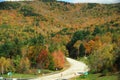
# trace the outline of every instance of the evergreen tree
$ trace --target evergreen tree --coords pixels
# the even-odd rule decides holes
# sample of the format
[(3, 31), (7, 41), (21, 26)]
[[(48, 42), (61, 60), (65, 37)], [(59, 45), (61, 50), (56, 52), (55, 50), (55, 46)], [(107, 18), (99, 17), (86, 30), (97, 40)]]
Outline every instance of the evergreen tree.
[(83, 44), (80, 44), (79, 49), (79, 56), (82, 57), (85, 55), (85, 48)]

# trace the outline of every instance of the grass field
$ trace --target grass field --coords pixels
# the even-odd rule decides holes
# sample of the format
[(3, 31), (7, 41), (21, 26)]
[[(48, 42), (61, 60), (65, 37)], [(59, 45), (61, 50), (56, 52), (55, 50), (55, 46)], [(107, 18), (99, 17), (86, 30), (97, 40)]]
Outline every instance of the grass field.
[(120, 74), (114, 75), (104, 76), (99, 76), (102, 74), (89, 74), (89, 75), (85, 77), (86, 76), (81, 76), (74, 78), (70, 79), (73, 80), (120, 80), (118, 77), (118, 75), (120, 75)]

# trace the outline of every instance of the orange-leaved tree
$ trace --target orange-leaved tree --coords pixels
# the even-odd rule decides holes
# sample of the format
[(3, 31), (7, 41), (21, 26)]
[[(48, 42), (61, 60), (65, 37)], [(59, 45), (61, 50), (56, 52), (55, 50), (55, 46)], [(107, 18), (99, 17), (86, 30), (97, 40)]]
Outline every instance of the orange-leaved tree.
[(85, 47), (86, 51), (85, 51), (88, 56), (92, 51), (94, 47), (95, 43), (95, 41), (91, 40), (87, 43), (85, 43)]
[(62, 69), (64, 67), (65, 61), (64, 53), (61, 51), (59, 50), (52, 53), (52, 54), (55, 67), (55, 68), (60, 69)]

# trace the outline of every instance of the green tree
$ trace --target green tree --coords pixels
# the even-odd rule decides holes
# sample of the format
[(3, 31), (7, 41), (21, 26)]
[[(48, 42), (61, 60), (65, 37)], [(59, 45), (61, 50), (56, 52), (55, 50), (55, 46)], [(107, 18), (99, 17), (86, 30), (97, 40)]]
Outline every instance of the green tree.
[(94, 50), (92, 54), (89, 56), (89, 61), (91, 69), (92, 67), (92, 72), (103, 72), (104, 74), (104, 70), (110, 70), (113, 65), (114, 61), (114, 57), (115, 59), (113, 52), (112, 54), (113, 46), (114, 45), (109, 44), (107, 46), (106, 44), (103, 48), (96, 50)]
[(83, 40), (85, 37), (84, 31), (83, 31), (79, 30), (81, 31), (76, 31), (73, 35), (72, 39), (73, 43), (75, 41), (76, 42), (78, 40)]
[(85, 48), (83, 44), (80, 44), (79, 49), (79, 56), (82, 57), (85, 55)]
[(21, 58), (21, 56), (17, 55), (17, 56), (13, 58), (13, 64), (15, 68), (15, 71), (18, 71)]
[(48, 48), (50, 52), (50, 53), (54, 52), (54, 51), (59, 49), (59, 47), (60, 49), (59, 44), (55, 43), (50, 43), (49, 47)]
[(3, 56), (9, 58), (16, 57), (17, 55), (21, 55), (21, 46), (19, 41), (18, 38), (15, 38), (14, 40), (10, 42), (11, 41), (6, 41), (5, 43), (1, 44), (0, 49), (0, 56)]
[(55, 70), (55, 64), (53, 60), (53, 58), (51, 54), (48, 55), (50, 63), (49, 64), (48, 68), (51, 70)]
[(34, 13), (34, 9), (30, 6), (24, 5), (26, 6), (22, 6), (20, 10), (21, 13), (25, 16), (38, 16), (38, 14)]
[(11, 55), (10, 54), (11, 50), (12, 52), (13, 47), (12, 43), (6, 42), (5, 43), (1, 45), (0, 50), (0, 56), (8, 57), (11, 58), (13, 56)]
[(28, 45), (44, 45), (45, 43), (45, 39), (43, 35), (39, 35), (37, 36), (36, 34), (36, 36), (32, 38), (27, 41), (28, 43)]
[(20, 3), (14, 2), (0, 2), (0, 10), (5, 10), (16, 9), (20, 7), (22, 5)]
[(95, 28), (93, 34), (94, 36), (98, 34), (101, 34), (101, 30), (98, 26), (96, 27)]
[(75, 58), (78, 56), (78, 49), (75, 48), (74, 45), (76, 42), (76, 41), (81, 40), (81, 41), (84, 40), (87, 35), (88, 33), (89, 35), (88, 31), (80, 30), (78, 31), (77, 31), (74, 33), (72, 38), (70, 42), (68, 42), (68, 44), (66, 46), (67, 50), (68, 48), (69, 55), (70, 57)]
[(13, 43), (13, 47), (11, 53), (13, 57), (17, 57), (15, 56), (19, 55), (21, 56), (21, 44), (18, 38), (14, 38)]
[(97, 4), (95, 3), (88, 3), (87, 5), (87, 9), (91, 9), (97, 6)]

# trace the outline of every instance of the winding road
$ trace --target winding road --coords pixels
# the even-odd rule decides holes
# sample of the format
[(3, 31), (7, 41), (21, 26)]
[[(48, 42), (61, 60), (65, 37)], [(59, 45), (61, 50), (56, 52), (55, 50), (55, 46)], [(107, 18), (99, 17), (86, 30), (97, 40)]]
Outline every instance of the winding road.
[(46, 76), (40, 77), (33, 79), (30, 80), (67, 80), (73, 77), (75, 77), (81, 74), (77, 74), (80, 72), (80, 73), (88, 71), (88, 69), (87, 65), (82, 62), (80, 62), (70, 58), (66, 58), (69, 63), (70, 63), (70, 67), (66, 70), (62, 72), (59, 73)]

